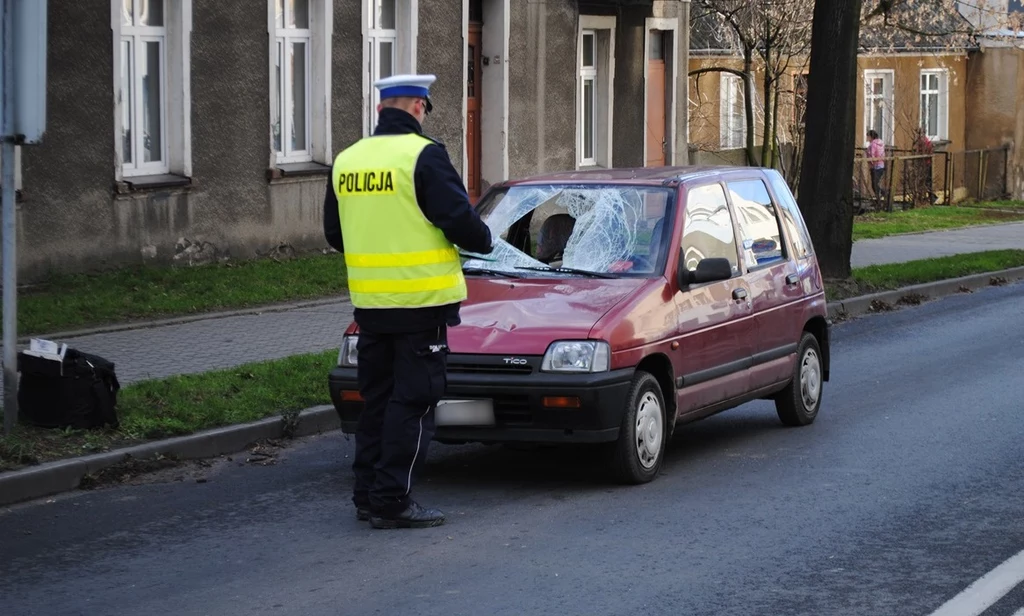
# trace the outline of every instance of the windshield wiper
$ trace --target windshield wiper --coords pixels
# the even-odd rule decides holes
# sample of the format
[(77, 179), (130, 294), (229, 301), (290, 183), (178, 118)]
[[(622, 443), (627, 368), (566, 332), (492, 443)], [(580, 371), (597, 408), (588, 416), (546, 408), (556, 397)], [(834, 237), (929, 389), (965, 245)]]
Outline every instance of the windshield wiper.
[(510, 272), (486, 268), (472, 267), (463, 268), (463, 272), (467, 274), (488, 274), (512, 278), (518, 278), (518, 276)]
[(564, 273), (575, 274), (594, 278), (611, 279), (615, 278), (615, 276), (603, 273), (573, 268), (561, 267), (555, 268), (549, 267), (545, 268), (529, 266), (518, 266), (516, 269), (544, 272)]

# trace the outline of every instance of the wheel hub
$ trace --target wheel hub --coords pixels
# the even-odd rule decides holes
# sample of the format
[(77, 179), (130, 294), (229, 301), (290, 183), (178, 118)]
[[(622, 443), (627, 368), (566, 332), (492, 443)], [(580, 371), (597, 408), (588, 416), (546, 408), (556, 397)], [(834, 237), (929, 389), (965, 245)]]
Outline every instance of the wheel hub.
[(821, 387), (821, 378), (820, 361), (817, 353), (812, 349), (807, 349), (804, 354), (801, 362), (800, 375), (800, 388), (802, 400), (805, 408), (809, 410), (815, 407), (819, 399)]
[(655, 395), (648, 391), (641, 397), (636, 416), (636, 448), (640, 464), (647, 469), (652, 468), (658, 461), (662, 446), (663, 436), (663, 416), (661, 407)]

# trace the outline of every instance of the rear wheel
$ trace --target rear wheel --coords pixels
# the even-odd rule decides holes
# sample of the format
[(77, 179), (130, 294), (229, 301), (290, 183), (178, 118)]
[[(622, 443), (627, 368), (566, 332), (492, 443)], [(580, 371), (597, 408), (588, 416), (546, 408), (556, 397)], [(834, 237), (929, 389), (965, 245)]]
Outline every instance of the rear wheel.
[(823, 381), (823, 374), (820, 348), (814, 335), (804, 331), (798, 348), (797, 359), (793, 377), (789, 385), (776, 396), (775, 401), (778, 416), (783, 423), (792, 426), (801, 426), (808, 425), (814, 421), (820, 407)]
[(638, 371), (632, 383), (627, 401), (627, 406), (620, 429), (619, 439), (614, 445), (612, 460), (613, 471), (617, 479), (626, 483), (637, 484), (651, 482), (659, 472), (663, 462), (666, 445), (666, 418), (664, 397), (657, 379), (648, 372)]

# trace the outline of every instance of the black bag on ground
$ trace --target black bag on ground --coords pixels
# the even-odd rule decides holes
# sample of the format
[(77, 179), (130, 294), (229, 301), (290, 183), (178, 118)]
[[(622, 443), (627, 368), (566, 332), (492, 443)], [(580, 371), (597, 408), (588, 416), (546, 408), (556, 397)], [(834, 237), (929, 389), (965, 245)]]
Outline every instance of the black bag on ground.
[(63, 359), (63, 366), (58, 362), (19, 353), (18, 358), (20, 377), (18, 397), (20, 420), (31, 425), (47, 428), (89, 429), (108, 425), (114, 429), (119, 426), (116, 410), (116, 400), (120, 385), (117, 379), (113, 363), (101, 357), (68, 348)]

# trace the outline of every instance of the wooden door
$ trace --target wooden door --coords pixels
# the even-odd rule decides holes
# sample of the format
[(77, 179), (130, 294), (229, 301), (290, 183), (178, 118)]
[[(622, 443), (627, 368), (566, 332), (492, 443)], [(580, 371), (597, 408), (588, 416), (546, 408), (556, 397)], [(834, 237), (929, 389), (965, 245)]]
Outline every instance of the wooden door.
[(648, 61), (647, 104), (647, 141), (646, 166), (653, 167), (666, 166), (666, 145), (665, 141), (666, 125), (666, 65), (664, 51), (664, 37), (661, 31), (650, 31), (650, 51)]
[(481, 172), (480, 168), (481, 156), (481, 127), (480, 123), (482, 98), (481, 59), (481, 23), (475, 22), (469, 24), (467, 57), (468, 61), (467, 82), (467, 177), (466, 181), (467, 189), (471, 201), (475, 201), (480, 196)]

